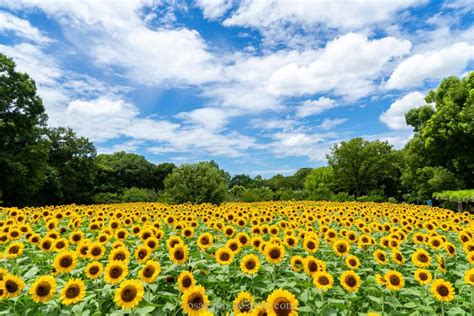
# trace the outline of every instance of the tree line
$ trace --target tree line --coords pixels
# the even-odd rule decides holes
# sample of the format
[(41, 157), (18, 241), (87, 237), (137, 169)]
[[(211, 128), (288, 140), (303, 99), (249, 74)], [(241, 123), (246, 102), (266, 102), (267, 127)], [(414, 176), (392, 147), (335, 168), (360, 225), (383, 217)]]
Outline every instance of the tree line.
[(470, 188), (474, 188), (474, 72), (462, 79), (451, 77), (444, 79), (436, 90), (430, 91), (425, 99), (427, 104), (406, 113), (406, 122), (414, 129), (414, 136), (402, 150), (396, 150), (386, 141), (372, 141), (356, 138), (334, 145), (327, 156), (328, 166), (316, 168), (302, 168), (290, 176), (276, 175), (268, 179), (241, 174), (232, 176), (213, 161), (177, 166), (171, 163), (153, 164), (140, 155), (122, 152), (110, 154), (97, 154), (95, 146), (87, 138), (77, 136), (72, 129), (62, 127), (52, 128), (47, 126), (47, 117), (41, 98), (37, 95), (35, 83), (27, 74), (17, 72), (13, 61), (0, 53), (0, 200), (3, 205), (40, 205), (104, 203), (147, 201), (163, 201), (173, 203), (220, 203), (224, 201), (239, 201), (298, 200), (310, 199), (343, 201), (356, 199), (362, 201), (421, 202), (431, 198), (434, 192)]

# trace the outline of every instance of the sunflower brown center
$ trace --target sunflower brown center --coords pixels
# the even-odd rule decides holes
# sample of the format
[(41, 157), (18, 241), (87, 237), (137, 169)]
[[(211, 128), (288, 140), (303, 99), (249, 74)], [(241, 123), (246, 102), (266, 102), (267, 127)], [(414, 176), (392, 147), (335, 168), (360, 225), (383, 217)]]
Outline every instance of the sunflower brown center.
[(272, 249), (269, 253), (270, 257), (273, 259), (279, 259), (281, 254), (280, 250), (276, 248)]
[(394, 275), (391, 275), (389, 279), (391, 284), (395, 286), (398, 286), (400, 284), (400, 280), (399, 277), (398, 277)]
[(444, 285), (440, 285), (439, 287), (438, 285), (437, 292), (443, 297), (450, 295), (449, 294), (449, 289)]
[(237, 250), (238, 246), (236, 243), (231, 243), (229, 248), (234, 251)]
[(109, 274), (111, 278), (115, 279), (120, 277), (122, 275), (123, 271), (121, 267), (116, 266), (111, 269)]
[(60, 266), (64, 268), (68, 268), (69, 267), (72, 265), (73, 261), (72, 257), (68, 256), (63, 256), (65, 257), (61, 258), (60, 262)]
[(220, 254), (220, 259), (223, 261), (228, 261), (230, 259), (230, 255), (226, 252), (224, 252)]
[(179, 250), (175, 251), (174, 256), (175, 259), (180, 260), (184, 259), (184, 253), (181, 249), (177, 249)]
[(191, 286), (192, 285), (192, 281), (190, 277), (186, 276), (185, 276), (182, 281), (182, 284), (184, 288), (187, 288)]
[(255, 268), (256, 264), (256, 263), (253, 259), (251, 260), (247, 260), (245, 263), (245, 267), (249, 270), (251, 270)]
[(279, 298), (277, 299), (276, 299), (272, 308), (274, 312), (277, 316), (288, 316), (292, 312), (292, 308), (291, 303), (288, 299), (284, 298)]
[(11, 254), (16, 254), (18, 253), (20, 248), (18, 247), (20, 246), (15, 245), (11, 247), (10, 247), (8, 252)]
[(310, 261), (308, 264), (309, 271), (314, 272), (316, 272), (318, 269), (318, 264), (314, 261)]
[(99, 267), (97, 266), (93, 266), (89, 268), (89, 273), (92, 275), (96, 275), (99, 271)]
[(425, 273), (420, 273), (419, 276), (420, 280), (425, 281), (428, 279), (428, 275)]
[(40, 283), (39, 283), (35, 290), (36, 295), (40, 297), (44, 297), (48, 295), (50, 293), (51, 289), (51, 285), (47, 282), (42, 282)]
[(238, 308), (241, 313), (245, 313), (250, 311), (251, 309), (251, 302), (246, 299), (244, 299), (240, 301), (238, 305)]
[(202, 237), (201, 240), (201, 244), (206, 245), (210, 244), (209, 243), (209, 241), (208, 237)]
[(18, 291), (19, 287), (17, 283), (11, 280), (7, 280), (5, 283), (5, 287), (6, 291), (10, 293), (14, 293)]
[(42, 245), (45, 250), (47, 250), (51, 248), (51, 244), (48, 240), (46, 243), (45, 241)]
[(74, 284), (72, 284), (66, 289), (65, 294), (68, 299), (70, 299), (74, 298), (78, 296), (80, 292), (80, 289), (78, 285)]
[(199, 293), (193, 293), (188, 299), (188, 306), (193, 310), (199, 310), (203, 308), (204, 306), (204, 300), (201, 294)]
[(349, 263), (351, 266), (356, 266), (356, 264), (357, 264), (355, 259), (351, 259), (350, 258)]
[(138, 292), (136, 287), (132, 285), (129, 285), (122, 289), (122, 290), (120, 295), (122, 300), (126, 302), (130, 302), (134, 300), (137, 295), (137, 291)]
[(94, 256), (99, 256), (101, 253), (101, 249), (99, 247), (95, 247), (91, 249), (91, 254)]
[(152, 277), (155, 272), (155, 268), (152, 266), (146, 266), (143, 272), (143, 275), (148, 278)]
[(343, 244), (341, 244), (337, 246), (337, 249), (339, 253), (344, 253), (347, 249), (345, 245)]
[(424, 263), (428, 262), (428, 257), (424, 254), (420, 254), (419, 253), (418, 258), (419, 261)]
[(307, 244), (307, 248), (311, 250), (313, 250), (315, 247), (315, 243), (313, 241), (309, 241)]
[(140, 250), (138, 253), (138, 257), (141, 259), (145, 258), (147, 255), (148, 254), (146, 250)]
[(357, 284), (357, 283), (356, 279), (352, 276), (349, 276), (345, 278), (345, 282), (348, 286), (353, 287)]
[(320, 278), (319, 276), (319, 283), (322, 285), (327, 285), (331, 282), (329, 282), (329, 278), (325, 276), (321, 276)]
[(125, 259), (125, 254), (121, 252), (119, 252), (115, 254), (114, 259), (115, 260), (124, 261)]

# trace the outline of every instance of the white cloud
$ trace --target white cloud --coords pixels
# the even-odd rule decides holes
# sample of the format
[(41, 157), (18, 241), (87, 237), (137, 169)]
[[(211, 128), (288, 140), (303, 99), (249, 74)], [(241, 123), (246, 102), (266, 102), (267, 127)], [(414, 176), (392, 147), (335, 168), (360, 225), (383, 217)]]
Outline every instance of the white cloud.
[(313, 2), (298, 0), (280, 0), (252, 1), (248, 0), (243, 2), (235, 13), (224, 22), (225, 25), (232, 25), (247, 26), (259, 28), (267, 27), (273, 24), (297, 23), (310, 26), (320, 24), (324, 24), (329, 27), (342, 28), (359, 28), (386, 21), (394, 17), (395, 13), (401, 10), (422, 2), (414, 0), (390, 1), (349, 1), (344, 3), (343, 8), (338, 1), (329, 0), (311, 1)]
[(390, 128), (396, 130), (409, 129), (410, 127), (406, 125), (405, 118), (405, 114), (411, 109), (419, 107), (425, 104), (424, 98), (424, 94), (417, 91), (408, 94), (392, 103), (388, 110), (384, 112), (380, 115), (380, 121), (387, 125)]
[(219, 77), (220, 69), (212, 62), (213, 56), (207, 50), (205, 42), (196, 31), (185, 28), (172, 29), (161, 27), (152, 30), (141, 17), (141, 10), (150, 4), (148, 1), (135, 0), (125, 1), (118, 5), (109, 1), (50, 1), (31, 0), (19, 2), (9, 1), (3, 4), (18, 10), (30, 7), (37, 7), (56, 19), (61, 24), (65, 35), (71, 43), (75, 44), (78, 50), (94, 59), (96, 63), (105, 67), (111, 67), (115, 71), (123, 71), (130, 80), (144, 84), (161, 84), (165, 83), (182, 84), (197, 84), (212, 81)]
[(269, 90), (276, 95), (292, 96), (334, 91), (334, 93), (352, 99), (357, 99), (368, 95), (375, 89), (374, 82), (383, 72), (388, 63), (394, 59), (405, 55), (410, 51), (411, 45), (409, 41), (390, 37), (386, 37), (381, 39), (371, 40), (361, 34), (349, 33), (328, 43), (325, 48), (313, 53), (313, 58), (287, 64), (273, 72), (269, 81)]
[(325, 97), (321, 97), (316, 100), (308, 100), (304, 101), (302, 105), (298, 106), (296, 109), (296, 116), (301, 118), (313, 115), (316, 115), (335, 107), (341, 106), (340, 104), (336, 103), (336, 101), (332, 99)]
[(48, 37), (43, 35), (37, 28), (32, 26), (29, 21), (19, 18), (6, 12), (0, 11), (0, 32), (13, 32), (16, 36), (41, 44), (47, 43), (51, 41)]
[(232, 6), (232, 0), (198, 0), (196, 4), (199, 7), (203, 10), (203, 14), (205, 18), (211, 19), (215, 19), (220, 17), (228, 11)]
[(218, 130), (222, 128), (227, 124), (229, 119), (232, 115), (238, 113), (232, 113), (221, 108), (217, 108), (205, 107), (206, 108), (201, 108), (188, 112), (183, 112), (179, 113), (176, 117), (181, 119), (188, 123), (192, 124), (196, 124), (211, 130)]
[(466, 67), (474, 58), (474, 46), (464, 42), (460, 42), (439, 50), (430, 51), (414, 55), (401, 62), (393, 72), (386, 84), (386, 88), (391, 89), (403, 89), (412, 87), (421, 86), (425, 80), (439, 79), (451, 75), (458, 75), (464, 71)]
[(337, 118), (335, 119), (325, 119), (320, 126), (321, 128), (325, 130), (329, 130), (342, 124), (348, 120), (344, 118)]

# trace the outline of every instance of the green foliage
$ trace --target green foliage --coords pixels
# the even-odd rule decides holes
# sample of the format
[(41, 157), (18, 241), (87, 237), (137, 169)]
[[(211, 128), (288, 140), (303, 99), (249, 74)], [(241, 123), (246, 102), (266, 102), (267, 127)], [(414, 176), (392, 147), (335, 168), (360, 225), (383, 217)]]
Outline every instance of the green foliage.
[(165, 199), (173, 203), (184, 203), (188, 202), (197, 203), (209, 203), (220, 204), (227, 198), (228, 178), (225, 172), (218, 168), (217, 163), (212, 162), (201, 162), (193, 164), (186, 164), (174, 169), (172, 173), (165, 179)]
[(448, 191), (436, 192), (433, 194), (433, 198), (434, 197), (441, 200), (446, 200), (456, 202), (474, 202), (474, 190), (472, 189), (470, 190), (462, 190)]
[(26, 74), (20, 73), (15, 70), (15, 62), (0, 53), (0, 142), (1, 146), (0, 155), (0, 190), (4, 203), (8, 205), (21, 205), (33, 203), (35, 195), (40, 189), (44, 181), (44, 175), (47, 167), (48, 145), (41, 136), (46, 124), (47, 117), (41, 100), (37, 94), (35, 82)]
[(333, 193), (335, 186), (335, 181), (333, 171), (331, 167), (321, 167), (312, 170), (310, 174), (306, 177), (305, 184), (305, 189), (308, 191), (310, 199), (321, 200), (329, 200)]
[(124, 190), (120, 198), (121, 202), (153, 202), (158, 200), (158, 195), (152, 190), (147, 189), (143, 188), (132, 187)]
[[(434, 167), (443, 167), (453, 174), (460, 182), (462, 187), (474, 187), (474, 181), (474, 140), (474, 72), (471, 72), (467, 77), (461, 80), (455, 77), (449, 77), (443, 80), (437, 89), (429, 92), (426, 98), (427, 103), (434, 104), (434, 109), (429, 110), (427, 106), (409, 111), (406, 116), (407, 123), (414, 127), (416, 133), (412, 141), (418, 148), (410, 148), (407, 155), (415, 155), (409, 159), (407, 169), (412, 173), (418, 166), (409, 165), (414, 162), (418, 165)], [(422, 159), (422, 162), (415, 162)]]
[(392, 150), (392, 146), (386, 142), (378, 141), (367, 141), (360, 138), (354, 138), (349, 141), (338, 144), (332, 147), (331, 152), (327, 157), (330, 167), (332, 167), (333, 173), (341, 189), (358, 197), (369, 192), (371, 190), (383, 186), (385, 181), (390, 181), (398, 176), (396, 153)]

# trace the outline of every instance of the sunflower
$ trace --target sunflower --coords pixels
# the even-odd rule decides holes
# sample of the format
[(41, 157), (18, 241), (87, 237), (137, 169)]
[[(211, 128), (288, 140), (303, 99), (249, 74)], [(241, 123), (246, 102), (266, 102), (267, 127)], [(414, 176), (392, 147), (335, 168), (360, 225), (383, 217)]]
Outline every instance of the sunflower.
[(277, 289), (270, 294), (267, 299), (267, 315), (272, 316), (278, 316), (282, 315), (289, 316), (295, 316), (299, 313), (297, 312), (298, 308), (298, 302), (294, 295), (288, 291), (281, 289)]
[(218, 249), (215, 254), (216, 261), (221, 265), (228, 265), (233, 262), (234, 257), (233, 252), (229, 249), (225, 247), (222, 247)]
[(311, 276), (315, 273), (321, 271), (325, 271), (326, 269), (326, 264), (321, 260), (317, 259), (313, 256), (309, 256), (304, 259), (304, 269), (307, 274)]
[(84, 237), (84, 233), (82, 231), (78, 230), (73, 232), (72, 232), (70, 236), (69, 235), (69, 240), (72, 244), (76, 244), (80, 243), (83, 239)]
[(180, 244), (179, 244), (170, 250), (170, 257), (173, 263), (179, 265), (184, 264), (188, 259), (188, 250), (187, 246)]
[(471, 268), (465, 272), (464, 279), (465, 283), (470, 284), (472, 286), (474, 286), (474, 269)]
[(178, 287), (181, 292), (183, 292), (185, 291), (196, 284), (196, 282), (192, 273), (188, 271), (184, 271), (180, 273), (180, 274), (177, 281)]
[(124, 262), (120, 261), (111, 261), (106, 265), (105, 270), (105, 281), (108, 283), (112, 284), (116, 284), (122, 281), (128, 273), (128, 267)]
[(260, 267), (260, 261), (257, 255), (253, 254), (249, 254), (245, 256), (241, 260), (240, 264), (240, 268), (243, 273), (250, 274), (254, 274), (258, 272)]
[(378, 249), (373, 253), (373, 256), (375, 260), (378, 264), (384, 265), (388, 263), (389, 262), (387, 256), (386, 252), (382, 250)]
[(470, 251), (472, 252), (468, 252), (466, 255), (467, 260), (472, 264), (470, 265), (474, 265), (474, 251)]
[(48, 252), (53, 250), (53, 242), (54, 240), (48, 237), (44, 237), (40, 242), (39, 245), (43, 252)]
[(384, 286), (385, 286), (387, 282), (383, 276), (377, 273), (375, 276), (375, 280), (377, 284)]
[(417, 269), (414, 273), (415, 280), (421, 285), (426, 285), (430, 283), (432, 279), (432, 275), (430, 271), (425, 269)]
[(122, 246), (119, 246), (119, 247), (112, 249), (112, 250), (109, 255), (109, 261), (122, 261), (127, 263), (129, 261), (130, 257), (130, 253), (128, 249)]
[(136, 260), (141, 263), (147, 261), (150, 256), (152, 251), (151, 250), (150, 248), (144, 245), (141, 245), (137, 247), (134, 253)]
[(251, 310), (252, 310), (254, 302), (254, 298), (253, 297), (249, 292), (243, 291), (242, 293), (241, 291), (233, 302), (234, 315), (249, 315)]
[(3, 276), (3, 281), (2, 281), (4, 289), (4, 298), (11, 298), (19, 296), (25, 285), (24, 281), (19, 277), (14, 275), (7, 274)]
[(198, 247), (202, 250), (207, 249), (213, 245), (213, 238), (212, 234), (206, 232), (199, 235), (199, 236), (197, 240)]
[(431, 285), (431, 292), (435, 298), (439, 301), (443, 302), (447, 302), (453, 300), (454, 298), (454, 289), (451, 283), (448, 281), (441, 279), (435, 279)]
[(414, 265), (419, 268), (422, 268), (430, 266), (431, 262), (431, 258), (427, 251), (421, 248), (419, 248), (413, 253), (411, 258)]
[(209, 303), (208, 296), (206, 295), (204, 287), (197, 285), (199, 286), (193, 286), (187, 290), (183, 293), (181, 301), (182, 307), (185, 313), (191, 316), (201, 316), (207, 311)]
[(11, 259), (21, 256), (23, 253), (24, 248), (24, 244), (21, 242), (13, 242), (4, 250), (6, 258)]
[(49, 301), (54, 295), (56, 291), (56, 286), (57, 286), (55, 278), (51, 276), (41, 276), (36, 279), (30, 288), (29, 292), (32, 297), (33, 301), (38, 302), (36, 303), (42, 302), (44, 303)]
[(96, 261), (93, 261), (86, 266), (85, 271), (87, 278), (91, 279), (95, 279), (101, 276), (101, 275), (103, 271), (103, 266), (100, 262)]
[(400, 251), (396, 249), (395, 249), (391, 251), (392, 261), (398, 265), (404, 265), (405, 261), (405, 259)]
[(81, 279), (70, 279), (64, 286), (61, 291), (60, 295), (60, 299), (63, 304), (65, 305), (69, 305), (77, 303), (83, 300), (86, 290), (84, 283)]
[(332, 248), (333, 250), (338, 256), (343, 257), (348, 254), (350, 250), (350, 246), (349, 242), (343, 239), (339, 239), (334, 242)]
[(397, 291), (404, 287), (405, 282), (404, 278), (402, 274), (398, 272), (393, 270), (389, 270), (384, 276), (384, 278), (386, 281), (386, 285), (387, 289), (394, 291)]
[(290, 261), (291, 269), (296, 272), (301, 272), (304, 268), (304, 258), (298, 255), (296, 255), (292, 257)]
[(352, 270), (357, 270), (360, 266), (360, 262), (359, 258), (354, 255), (350, 255), (346, 257), (345, 262), (348, 268), (349, 268)]
[(262, 302), (255, 305), (254, 308), (251, 313), (252, 316), (266, 316), (267, 314), (267, 304), (266, 302)]
[(343, 288), (347, 291), (350, 292), (354, 292), (358, 290), (361, 284), (361, 280), (359, 275), (354, 272), (350, 270), (342, 273), (340, 277), (340, 283)]
[(318, 239), (310, 237), (306, 238), (305, 238), (303, 243), (304, 249), (305, 249), (307, 253), (314, 253), (318, 250), (319, 244), (319, 243)]
[(327, 272), (323, 271), (321, 271), (313, 274), (313, 282), (315, 286), (319, 289), (323, 291), (326, 291), (332, 288), (334, 281), (332, 275)]
[(265, 249), (265, 255), (266, 259), (269, 263), (276, 264), (282, 261), (284, 257), (285, 253), (283, 246), (272, 244), (268, 245)]
[(446, 273), (447, 270), (446, 269), (443, 257), (439, 255), (438, 254), (436, 258), (437, 260), (437, 267), (438, 271), (442, 273)]
[(114, 300), (117, 305), (118, 306), (123, 309), (130, 309), (136, 307), (140, 303), (143, 298), (144, 294), (144, 287), (142, 283), (138, 280), (127, 280), (122, 282), (121, 281), (119, 288), (116, 289), (115, 293)]
[(77, 256), (75, 252), (71, 251), (63, 251), (63, 252), (56, 255), (53, 262), (53, 266), (56, 270), (58, 272), (63, 272), (67, 273), (72, 271), (76, 265), (77, 263)]
[(155, 261), (149, 259), (143, 267), (139, 272), (139, 276), (142, 281), (147, 283), (151, 283), (155, 281), (161, 271), (161, 268), (159, 263)]
[(105, 246), (99, 242), (93, 242), (95, 243), (91, 243), (88, 248), (88, 254), (91, 259), (96, 260), (100, 259), (104, 254), (105, 252)]

